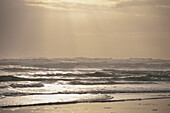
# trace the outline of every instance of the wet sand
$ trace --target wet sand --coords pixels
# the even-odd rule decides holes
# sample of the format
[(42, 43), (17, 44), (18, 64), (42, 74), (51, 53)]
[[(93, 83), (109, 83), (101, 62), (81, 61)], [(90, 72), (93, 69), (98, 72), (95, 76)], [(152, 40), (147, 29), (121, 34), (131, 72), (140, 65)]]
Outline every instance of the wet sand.
[(74, 104), (56, 105), (51, 105), (35, 106), (27, 107), (9, 108), (0, 108), (0, 113), (169, 113), (170, 111), (170, 99), (152, 99), (150, 100), (132, 101), (119, 102), (115, 102), (97, 103), (82, 103)]

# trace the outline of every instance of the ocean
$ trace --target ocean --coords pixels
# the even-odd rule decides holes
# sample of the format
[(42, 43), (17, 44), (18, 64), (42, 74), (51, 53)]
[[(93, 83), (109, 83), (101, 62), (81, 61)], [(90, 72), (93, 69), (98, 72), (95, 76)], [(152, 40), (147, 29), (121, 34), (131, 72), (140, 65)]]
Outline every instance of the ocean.
[(125, 101), (134, 100), (153, 99), (166, 98), (170, 98), (170, 60), (155, 59), (147, 58), (137, 58), (123, 59), (101, 58), (89, 58), (79, 57), (77, 58), (53, 58), (49, 59), (45, 58), (40, 58), (32, 59), (34, 58), (24, 59), (0, 59), (0, 108), (29, 106), (40, 105), (64, 104), (77, 103), (109, 102)]

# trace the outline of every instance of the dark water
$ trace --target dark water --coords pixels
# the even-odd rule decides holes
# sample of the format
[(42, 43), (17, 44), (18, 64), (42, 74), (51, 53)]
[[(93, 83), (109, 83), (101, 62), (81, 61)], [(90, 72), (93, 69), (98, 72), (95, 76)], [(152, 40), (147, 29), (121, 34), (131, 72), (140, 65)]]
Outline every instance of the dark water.
[(170, 97), (170, 60), (152, 59), (110, 59), (104, 58), (106, 59), (95, 58), (91, 59), (87, 58), (76, 58), (72, 59), (0, 59), (0, 107), (11, 107), (36, 105), (47, 104), (79, 103), (80, 102), (105, 102), (127, 100), (133, 100), (153, 98), (165, 98)]

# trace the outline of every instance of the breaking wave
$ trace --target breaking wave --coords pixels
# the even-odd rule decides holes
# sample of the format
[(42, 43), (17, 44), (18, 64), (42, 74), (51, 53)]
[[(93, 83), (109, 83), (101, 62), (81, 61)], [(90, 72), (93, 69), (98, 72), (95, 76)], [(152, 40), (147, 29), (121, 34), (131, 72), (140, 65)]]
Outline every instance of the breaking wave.
[(104, 59), (96, 58), (92, 59), (86, 58), (64, 59), (0, 59), (0, 107), (17, 107), (28, 106), (41, 105), (64, 104), (86, 102), (100, 102), (121, 101), (134, 100), (150, 98), (163, 98), (170, 97), (170, 60), (150, 59), (112, 59)]
[(9, 85), (14, 88), (22, 88), (35, 87), (41, 87), (45, 86), (41, 83), (37, 83), (27, 84), (15, 84), (17, 83)]

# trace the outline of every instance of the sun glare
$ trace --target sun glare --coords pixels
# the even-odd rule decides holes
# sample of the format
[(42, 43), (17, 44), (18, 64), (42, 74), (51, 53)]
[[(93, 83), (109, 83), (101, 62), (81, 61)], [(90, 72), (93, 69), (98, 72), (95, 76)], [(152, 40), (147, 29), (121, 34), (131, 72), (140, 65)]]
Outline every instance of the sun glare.
[(79, 2), (81, 0), (66, 0), (64, 1), (71, 2)]

